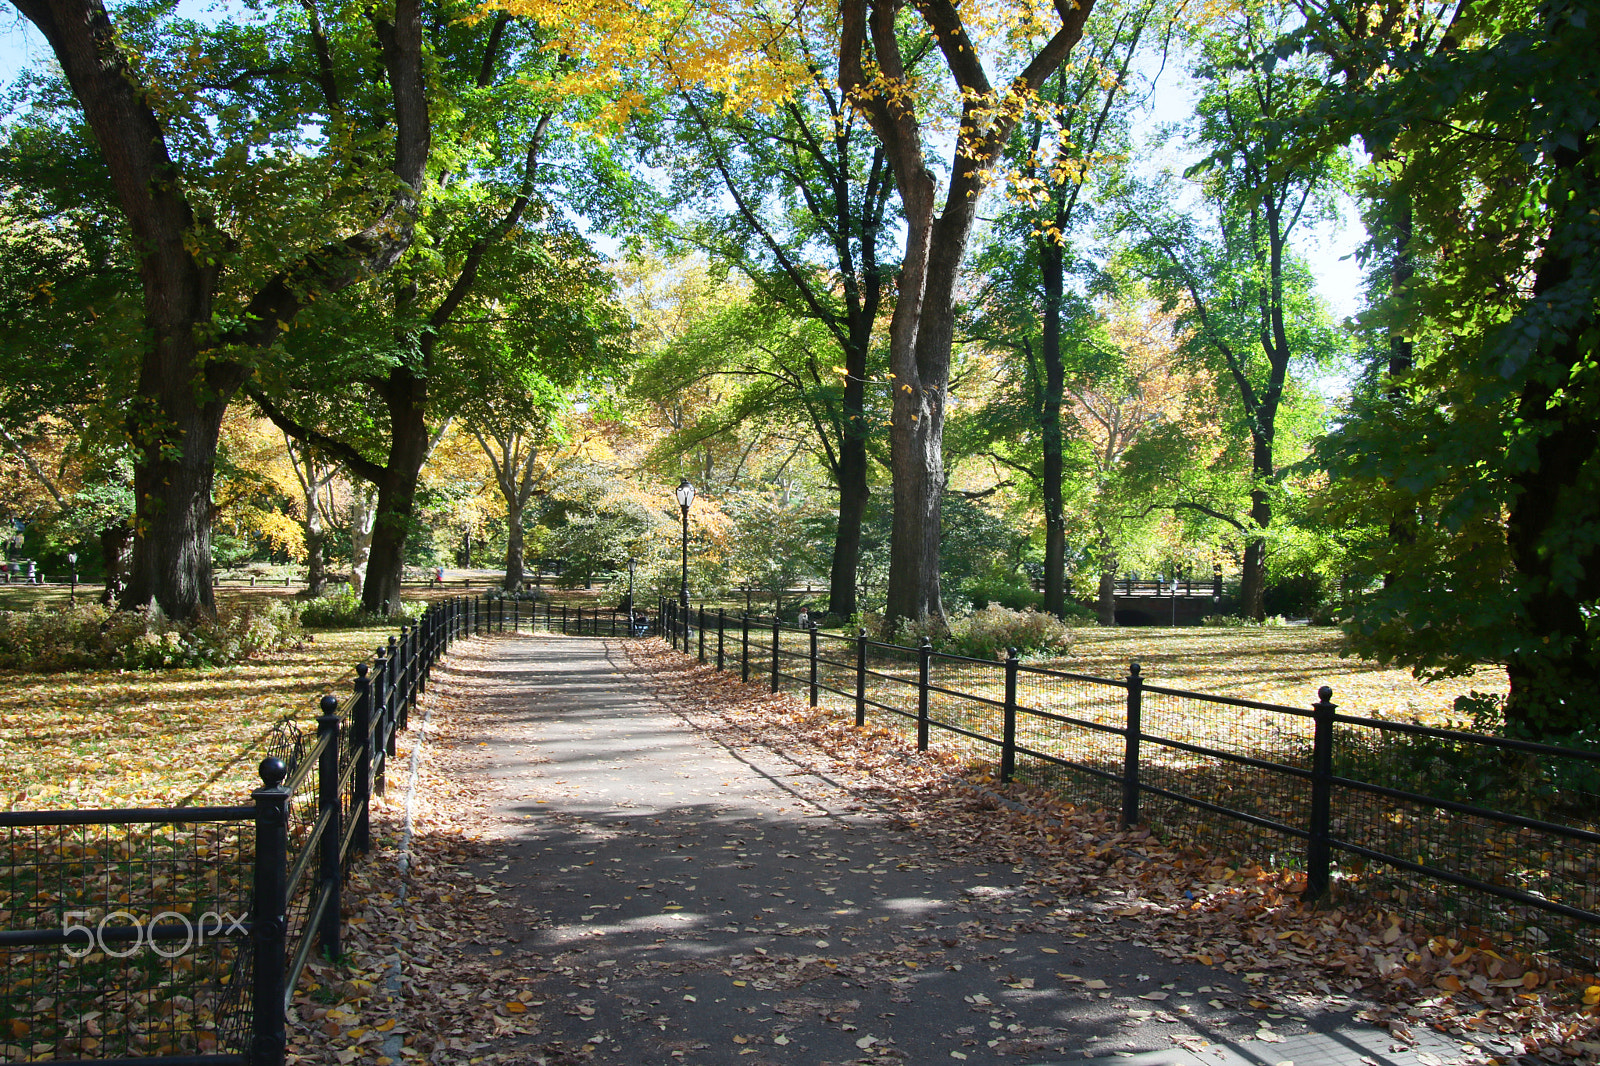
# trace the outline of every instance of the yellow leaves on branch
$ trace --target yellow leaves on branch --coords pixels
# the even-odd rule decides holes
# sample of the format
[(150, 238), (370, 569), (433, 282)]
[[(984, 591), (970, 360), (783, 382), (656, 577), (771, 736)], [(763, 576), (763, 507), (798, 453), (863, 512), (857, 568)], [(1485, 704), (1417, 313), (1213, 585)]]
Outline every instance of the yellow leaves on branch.
[(533, 19), (551, 38), (550, 47), (577, 61), (559, 89), (573, 95), (601, 95), (611, 99), (597, 125), (618, 125), (646, 102), (630, 85), (700, 86), (726, 95), (730, 107), (771, 108), (812, 78), (809, 70), (787, 38), (792, 27), (808, 17), (804, 10), (786, 11), (746, 0), (713, 0), (691, 3), (680, 0), (642, 4), (605, 0), (488, 0), (473, 17), (482, 19), (500, 11)]

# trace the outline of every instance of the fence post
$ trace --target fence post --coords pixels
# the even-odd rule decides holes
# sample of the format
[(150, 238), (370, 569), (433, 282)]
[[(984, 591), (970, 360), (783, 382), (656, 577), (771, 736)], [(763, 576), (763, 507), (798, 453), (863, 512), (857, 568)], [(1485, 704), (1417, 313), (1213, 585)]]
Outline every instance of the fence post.
[(363, 663), (356, 667), (357, 676), (354, 682), (355, 698), (352, 705), (351, 739), (355, 752), (356, 765), (351, 813), (356, 822), (351, 845), (366, 854), (370, 849), (370, 800), (372, 789), (372, 758), (373, 754), (371, 688), (368, 665)]
[(931, 654), (931, 640), (924, 636), (919, 649), (917, 740), (918, 751), (927, 751), (929, 744), (929, 681)]
[(1018, 663), (1017, 648), (1008, 648), (1005, 666), (1004, 714), (1000, 777), (1002, 784), (1011, 781), (1015, 770)]
[(282, 760), (269, 756), (258, 765), (263, 787), (251, 793), (255, 807), (255, 853), (251, 923), (251, 949), (253, 953), (253, 993), (252, 1032), (249, 1059), (251, 1066), (282, 1066), (286, 1049), (285, 1005), (287, 910), (286, 888), (287, 868), (288, 790), (281, 786), (288, 770)]
[(809, 627), (809, 706), (813, 708), (817, 707), (819, 698), (818, 677), (818, 630), (817, 623), (812, 622)]
[(416, 623), (418, 691), (424, 691), (431, 675), (432, 653), (432, 619), (426, 610)]
[(513, 601), (513, 633), (520, 633), (520, 595), (519, 598)]
[(1332, 690), (1328, 685), (1318, 689), (1319, 701), (1313, 705), (1314, 726), (1311, 803), (1307, 858), (1307, 880), (1303, 900), (1320, 899), (1328, 890), (1331, 861), (1331, 815), (1332, 757), (1335, 705), (1331, 702)]
[(779, 657), (781, 633), (781, 622), (775, 613), (773, 618), (772, 629), (772, 656), (770, 678), (770, 691), (775, 694), (779, 692), (780, 687), (779, 676)]
[[(371, 695), (372, 712), (377, 724), (377, 736), (387, 757), (395, 753), (390, 702), (389, 666), (385, 647), (380, 645), (375, 651)], [(380, 764), (377, 779), (378, 794), (383, 794), (386, 774), (386, 765)]]
[(750, 618), (747, 610), (741, 617), (741, 682), (748, 683), (750, 679), (749, 658), (749, 640)]
[(706, 616), (703, 602), (698, 609), (698, 660), (700, 664), (706, 663), (705, 640), (705, 626)]
[(717, 634), (716, 669), (720, 672), (724, 669), (725, 659), (724, 651), (725, 629), (726, 622), (725, 609), (719, 607), (717, 614), (718, 621)]
[(1139, 822), (1140, 814), (1139, 754), (1142, 729), (1142, 681), (1141, 666), (1137, 661), (1130, 663), (1127, 687), (1125, 750), (1122, 794), (1122, 827), (1131, 828)]
[(337, 698), (330, 693), (322, 697), (320, 705), (322, 713), (318, 719), (318, 738), (326, 738), (319, 760), (318, 775), (318, 803), (319, 819), (323, 812), (329, 812), (329, 820), (323, 834), (320, 847), (317, 893), (331, 889), (331, 897), (317, 932), (319, 946), (329, 958), (337, 958), (340, 953), (341, 895), (340, 850), (343, 839), (342, 799), (339, 793), (340, 777), (341, 732)]
[(865, 696), (867, 649), (867, 632), (865, 628), (860, 628), (856, 640), (856, 678), (855, 701), (855, 724), (860, 727), (865, 725)]

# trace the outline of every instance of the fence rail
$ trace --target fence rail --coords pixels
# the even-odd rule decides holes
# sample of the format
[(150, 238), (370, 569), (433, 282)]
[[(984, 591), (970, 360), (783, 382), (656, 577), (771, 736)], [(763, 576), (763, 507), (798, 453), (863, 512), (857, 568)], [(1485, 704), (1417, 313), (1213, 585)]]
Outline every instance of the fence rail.
[(679, 649), (807, 702), (907, 733), (925, 751), (935, 737), (996, 763), (1000, 778), (1043, 782), (1116, 812), (1126, 827), (1147, 820), (1260, 853), (1254, 857), (1305, 871), (1307, 900), (1346, 882), (1397, 911), (1494, 933), (1530, 949), (1553, 950), (1593, 967), (1600, 959), (1600, 752), (1342, 714), (1325, 685), (1307, 709), (1151, 685), (1134, 662), (1125, 678), (1101, 678), (1021, 663), (1013, 652), (1003, 663), (902, 646), (789, 626), (772, 617), (683, 608), (669, 599), (660, 603), (662, 633)]
[(248, 805), (114, 810), (0, 812), (0, 1061), (115, 1063), (129, 1060), (176, 1066), (282, 1066), (286, 1049), (286, 1015), (292, 994), (313, 949), (339, 954), (344, 873), (370, 846), (370, 797), (385, 788), (387, 763), (435, 664), (456, 638), (487, 628), (486, 597), (440, 599), (360, 665), (347, 697), (322, 696), (315, 734), (307, 738), (287, 719), (269, 737), (259, 771), (261, 782)]

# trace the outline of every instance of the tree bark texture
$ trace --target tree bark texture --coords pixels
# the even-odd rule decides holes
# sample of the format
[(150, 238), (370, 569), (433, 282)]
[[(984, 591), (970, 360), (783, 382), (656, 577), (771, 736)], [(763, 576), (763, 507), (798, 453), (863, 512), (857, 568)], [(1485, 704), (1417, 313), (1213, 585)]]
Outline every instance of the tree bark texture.
[(507, 543), (504, 564), (505, 573), (502, 586), (505, 591), (515, 592), (521, 589), (525, 581), (524, 564), (523, 560), (525, 548), (524, 521), (525, 508), (513, 500), (508, 500), (506, 519), (507, 529)]
[(1038, 414), (1042, 454), (1041, 489), (1046, 531), (1044, 570), (1044, 609), (1061, 618), (1065, 604), (1065, 561), (1064, 462), (1061, 411), (1064, 393), (1064, 366), (1061, 342), (1061, 326), (1065, 263), (1061, 246), (1046, 236), (1040, 240), (1041, 273), (1044, 289), (1044, 300), (1040, 348), (1045, 374), (1038, 406)]

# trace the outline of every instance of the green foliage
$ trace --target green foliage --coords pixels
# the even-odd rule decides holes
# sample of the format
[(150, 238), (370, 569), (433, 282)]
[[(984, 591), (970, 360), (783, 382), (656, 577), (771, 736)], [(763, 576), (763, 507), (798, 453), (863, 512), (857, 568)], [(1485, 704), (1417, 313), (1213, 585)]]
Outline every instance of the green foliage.
[[(309, 600), (300, 607), (299, 618), (303, 627), (315, 629), (339, 629), (366, 628), (391, 624), (395, 616), (386, 613), (365, 611), (362, 607), (360, 598), (350, 586), (346, 585), (329, 595)], [(405, 601), (400, 605), (403, 617), (415, 620), (427, 610), (427, 604), (422, 601)]]
[(1275, 628), (1287, 625), (1287, 621), (1282, 615), (1272, 615), (1259, 620), (1237, 615), (1212, 614), (1201, 617), (1201, 626), (1212, 628)]
[(959, 592), (970, 601), (974, 609), (981, 610), (992, 604), (1013, 610), (1040, 610), (1044, 597), (1032, 588), (1024, 576), (1013, 573), (992, 576), (988, 575), (966, 580), (959, 587)]
[(954, 618), (945, 647), (957, 654), (984, 659), (1005, 659), (1008, 648), (1015, 648), (1019, 657), (1057, 658), (1070, 650), (1073, 639), (1071, 629), (1064, 623), (1050, 615), (1031, 610), (1015, 611), (995, 605)]
[(0, 612), (0, 668), (42, 673), (99, 669), (158, 669), (220, 665), (242, 661), (259, 652), (273, 650), (300, 639), (300, 626), (292, 606), (279, 599), (243, 604), (218, 611), (216, 618), (193, 623), (176, 622), (165, 617), (155, 605), (141, 611), (111, 611), (94, 604), (65, 609)]
[[(1383, 283), (1402, 265), (1411, 273), (1402, 284), (1380, 284), (1381, 302), (1367, 321), (1378, 354), (1381, 340), (1404, 339), (1405, 358), (1374, 364), (1341, 425), (1320, 447), (1316, 460), (1333, 474), (1321, 503), (1347, 546), (1349, 568), (1367, 592), (1354, 600), (1347, 632), (1359, 653), (1435, 678), (1461, 675), (1484, 663), (1505, 663), (1511, 683), (1505, 710), (1510, 728), (1529, 735), (1578, 736), (1597, 722), (1592, 693), (1600, 683), (1600, 449), (1594, 429), (1600, 394), (1600, 170), (1593, 144), (1600, 133), (1595, 7), (1581, 0), (1525, 1), (1469, 11), (1439, 47), (1416, 47), (1409, 36), (1333, 45), (1316, 23), (1318, 45), (1346, 56), (1352, 67), (1384, 71), (1359, 94), (1330, 94), (1306, 122), (1335, 138), (1362, 130), (1374, 158), (1364, 177), (1376, 214), (1390, 221), (1372, 252)], [(1403, 248), (1392, 222), (1405, 219)]]

